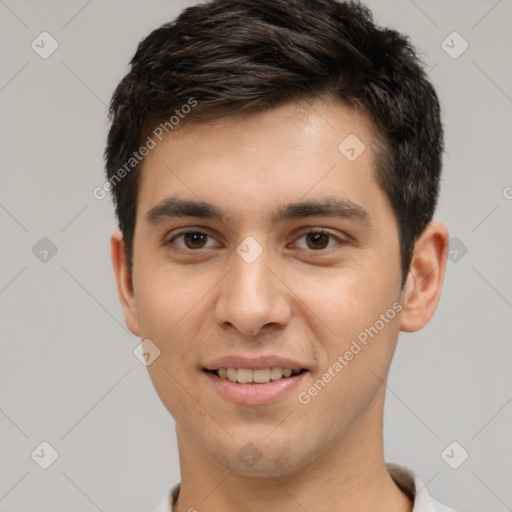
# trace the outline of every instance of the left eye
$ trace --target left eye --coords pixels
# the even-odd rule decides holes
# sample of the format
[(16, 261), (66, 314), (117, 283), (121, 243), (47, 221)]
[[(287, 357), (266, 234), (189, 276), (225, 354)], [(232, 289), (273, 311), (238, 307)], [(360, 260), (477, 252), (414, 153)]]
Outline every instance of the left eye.
[(299, 239), (305, 239), (306, 246), (300, 247), (298, 248), (313, 250), (323, 250), (331, 247), (337, 243), (336, 238), (332, 234), (319, 230), (321, 231), (311, 231), (306, 233), (302, 235)]

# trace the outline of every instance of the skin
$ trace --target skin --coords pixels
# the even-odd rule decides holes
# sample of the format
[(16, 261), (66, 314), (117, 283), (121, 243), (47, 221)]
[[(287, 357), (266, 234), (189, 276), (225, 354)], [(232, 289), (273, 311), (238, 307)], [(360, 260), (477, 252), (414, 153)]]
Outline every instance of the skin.
[[(126, 265), (122, 235), (114, 232), (111, 241), (113, 266), (127, 326), (134, 335), (152, 340), (162, 353), (147, 369), (158, 395), (175, 420), (182, 481), (176, 511), (259, 511), (306, 510), (310, 512), (378, 510), (408, 512), (414, 506), (387, 474), (383, 455), (382, 424), (386, 379), (400, 331), (418, 331), (429, 321), (438, 304), (446, 265), (447, 229), (439, 222), (431, 222), (418, 239), (406, 284), (402, 289), (397, 224), (388, 199), (375, 180), (372, 127), (365, 116), (341, 102), (318, 101), (313, 105), (288, 104), (247, 118), (226, 117), (214, 122), (185, 124), (152, 149), (143, 163), (134, 240), (134, 262), (132, 276)], [(229, 354), (249, 356), (273, 354), (306, 363), (309, 372), (298, 388), (271, 405), (239, 406), (218, 395), (202, 370), (208, 361)], [(272, 222), (271, 213), (278, 205), (305, 200), (321, 200), (334, 195), (347, 199), (365, 209), (369, 219), (318, 216)], [(298, 403), (297, 392), (307, 391), (366, 328), (373, 325), (395, 303), (403, 308), (308, 404)], [(148, 211), (168, 196), (205, 201), (223, 209), (228, 216), (222, 220), (206, 218), (166, 218), (152, 224), (145, 219)], [(250, 265), (240, 257), (235, 248), (249, 235), (264, 249), (261, 255)], [(353, 132), (367, 147), (352, 163), (337, 148)], [(236, 455), (249, 442), (257, 448), (260, 459), (250, 468)], [(182, 228), (193, 228), (209, 236), (196, 239), (174, 238)], [(307, 236), (303, 231), (323, 228), (331, 237)]]

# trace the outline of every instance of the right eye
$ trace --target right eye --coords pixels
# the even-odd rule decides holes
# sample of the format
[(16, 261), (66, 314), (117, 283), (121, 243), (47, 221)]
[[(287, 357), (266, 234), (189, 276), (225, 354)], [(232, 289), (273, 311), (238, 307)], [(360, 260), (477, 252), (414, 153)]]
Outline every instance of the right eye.
[[(214, 240), (211, 236), (206, 233), (200, 231), (194, 230), (188, 230), (175, 234), (167, 243), (167, 245), (175, 245), (181, 249), (195, 251), (201, 249), (209, 248), (216, 245), (208, 245), (208, 237), (213, 241)], [(181, 240), (183, 242), (181, 244), (176, 242), (177, 240)]]

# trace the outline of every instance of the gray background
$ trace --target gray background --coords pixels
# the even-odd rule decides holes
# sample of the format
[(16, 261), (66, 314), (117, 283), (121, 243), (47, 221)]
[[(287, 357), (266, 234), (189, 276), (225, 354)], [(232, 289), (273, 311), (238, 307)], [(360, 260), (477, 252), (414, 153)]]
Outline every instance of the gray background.
[[(108, 237), (116, 227), (110, 199), (96, 200), (91, 191), (104, 183), (102, 154), (107, 130), (106, 106), (140, 39), (193, 1), (48, 1), (0, 0), (0, 162), (1, 170), (0, 209), (2, 260), (0, 275), (1, 341), (0, 374), (0, 509), (4, 511), (150, 511), (180, 477), (173, 421), (158, 399), (144, 367), (132, 354), (139, 341), (125, 329), (111, 270)], [(512, 303), (512, 216), (511, 133), (512, 1), (380, 1), (368, 2), (378, 23), (404, 30), (424, 53), (424, 61), (441, 98), (446, 129), (446, 150), (443, 187), (437, 218), (447, 224), (454, 240), (441, 304), (432, 322), (421, 333), (402, 335), (390, 375), (385, 422), (386, 459), (415, 468), (437, 499), (465, 511), (504, 511), (512, 508), (512, 388), (510, 323)], [(42, 31), (48, 31), (60, 46), (48, 59), (42, 59), (30, 46)], [(45, 440), (58, 452), (58, 459), (44, 471), (30, 455)], [(470, 44), (457, 59), (447, 54), (441, 43), (455, 30)], [(466, 449), (470, 457), (455, 470), (440, 455), (453, 440), (460, 444), (448, 452), (451, 464), (459, 463)], [(57, 254), (44, 253), (46, 236), (57, 247)], [(448, 40), (452, 53), (461, 50), (461, 39)]]

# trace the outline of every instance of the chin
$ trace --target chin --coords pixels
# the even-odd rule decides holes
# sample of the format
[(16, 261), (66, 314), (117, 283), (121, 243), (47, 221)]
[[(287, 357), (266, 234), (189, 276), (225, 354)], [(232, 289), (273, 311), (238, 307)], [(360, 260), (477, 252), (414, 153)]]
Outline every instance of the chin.
[(231, 456), (224, 454), (219, 457), (213, 457), (214, 462), (228, 471), (234, 474), (256, 478), (266, 478), (270, 477), (277, 478), (289, 475), (297, 470), (297, 466), (292, 463), (291, 460), (286, 460), (277, 458), (274, 452), (271, 458), (262, 453), (260, 458), (249, 462), (238, 459), (238, 454), (231, 454)]
[(272, 477), (276, 478), (290, 475), (306, 464), (309, 457), (303, 450), (307, 447), (303, 446), (301, 452), (297, 452), (297, 444), (283, 438), (276, 442), (271, 442), (263, 437), (242, 441), (230, 440), (229, 445), (218, 446), (213, 450), (205, 450), (214, 463), (235, 474), (244, 476), (265, 478)]

